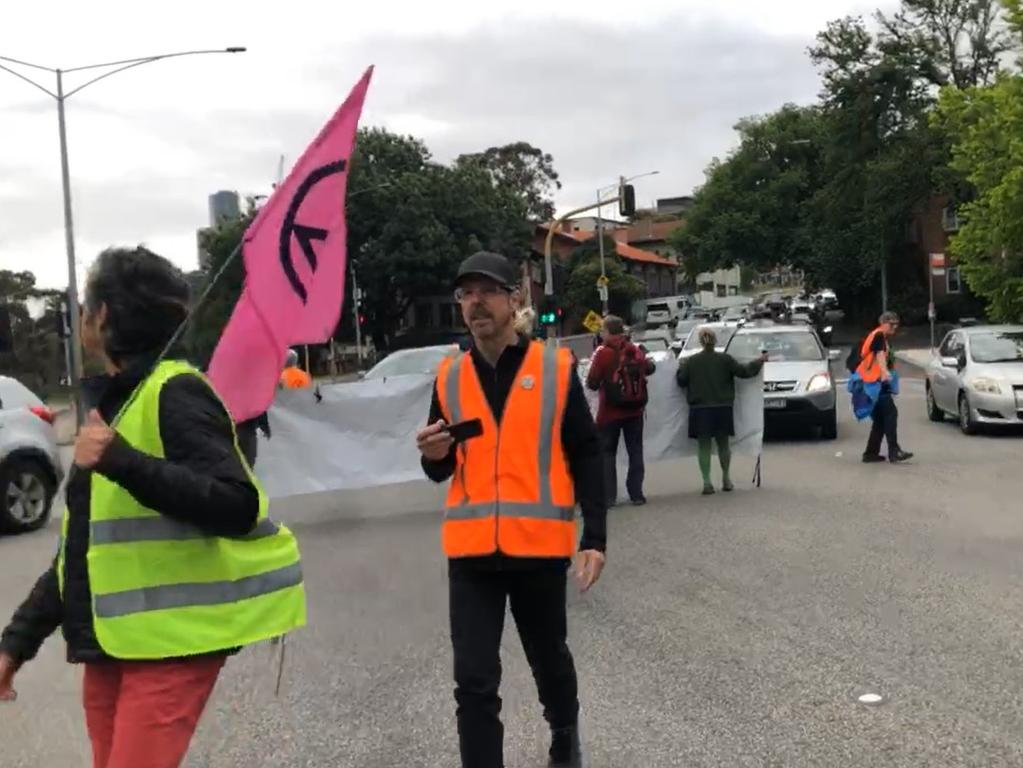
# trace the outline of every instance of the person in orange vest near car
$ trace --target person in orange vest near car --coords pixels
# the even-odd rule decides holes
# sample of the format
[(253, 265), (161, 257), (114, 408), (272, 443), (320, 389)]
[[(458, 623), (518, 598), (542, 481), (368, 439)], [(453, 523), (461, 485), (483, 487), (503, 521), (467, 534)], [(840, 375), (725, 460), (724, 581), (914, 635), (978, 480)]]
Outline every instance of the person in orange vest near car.
[[(599, 579), (605, 562), (606, 524), (601, 445), (570, 351), (549, 347), (516, 332), (515, 317), (521, 299), (515, 270), (504, 256), (480, 251), (462, 262), (456, 281), (456, 297), (474, 342), (470, 350), (440, 363), (427, 427), (416, 435), (424, 471), (435, 483), (450, 480), (441, 539), (449, 564), (449, 595), (459, 742), (463, 768), (503, 768), (503, 727), (500, 720), (501, 637), (508, 602), (535, 679), (546, 719), (552, 729), (549, 766), (582, 766), (576, 670), (567, 642), (566, 591), (571, 558), (576, 555), (575, 577), (584, 592)], [(576, 553), (576, 502), (584, 515), (582, 536)]]
[(299, 367), (299, 354), (294, 350), (288, 350), (286, 366), (283, 370), (281, 375), (280, 382), (281, 387), (285, 389), (300, 389), (312, 386), (312, 380), (310, 375), (306, 371)]
[(894, 398), (897, 389), (893, 386), (895, 361), (891, 353), (889, 340), (898, 332), (900, 317), (895, 312), (884, 312), (879, 319), (879, 326), (866, 336), (860, 347), (859, 359), (855, 372), (866, 386), (880, 384), (879, 393), (871, 413), (872, 427), (862, 459), (866, 463), (884, 462), (884, 457), (880, 454), (882, 438), (887, 441), (888, 459), (891, 463), (901, 463), (909, 460), (914, 456), (900, 447), (898, 439), (898, 411)]

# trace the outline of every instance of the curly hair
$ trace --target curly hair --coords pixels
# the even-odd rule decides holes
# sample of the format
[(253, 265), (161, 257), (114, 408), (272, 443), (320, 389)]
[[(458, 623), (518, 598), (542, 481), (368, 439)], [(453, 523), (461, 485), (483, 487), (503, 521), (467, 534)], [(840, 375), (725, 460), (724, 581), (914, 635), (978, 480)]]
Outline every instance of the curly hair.
[(89, 271), (85, 292), (85, 308), (91, 314), (97, 313), (102, 306), (106, 306), (106, 320), (102, 331), (104, 348), (110, 359), (116, 362), (162, 350), (188, 315), (190, 292), (189, 285), (181, 270), (166, 259), (140, 246), (134, 249), (108, 248), (101, 253)]

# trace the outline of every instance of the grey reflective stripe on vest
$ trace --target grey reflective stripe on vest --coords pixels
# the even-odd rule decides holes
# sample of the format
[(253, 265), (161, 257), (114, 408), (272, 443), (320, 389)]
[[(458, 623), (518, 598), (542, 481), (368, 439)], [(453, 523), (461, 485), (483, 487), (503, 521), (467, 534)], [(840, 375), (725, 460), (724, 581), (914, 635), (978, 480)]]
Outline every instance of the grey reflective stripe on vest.
[[(574, 507), (558, 507), (550, 505), (516, 502), (500, 502), (501, 516), (507, 518), (521, 517), (547, 520), (570, 521), (574, 518)], [(496, 504), (492, 503), (468, 504), (450, 508), (446, 512), (446, 520), (460, 520), (481, 519), (495, 515), (496, 511)]]
[(552, 496), (552, 482), (551, 469), (553, 442), (556, 436), (554, 426), (556, 412), (558, 380), (557, 358), (558, 350), (553, 347), (545, 347), (543, 351), (541, 374), (542, 385), (538, 459), (539, 463), (540, 506), (553, 509)]
[(228, 604), (276, 592), (302, 583), (302, 574), (300, 562), (286, 567), (233, 581), (223, 581), (199, 583), (185, 583), (143, 588), (94, 596), (94, 609), (96, 617), (108, 619), (150, 611), (201, 606)]
[[(558, 349), (551, 347), (545, 347), (542, 354), (541, 369), (541, 403), (539, 423), (535, 426), (538, 430), (538, 480), (540, 497), (538, 503), (516, 503), (500, 501), (501, 516), (570, 521), (574, 518), (574, 507), (559, 507), (554, 505), (552, 495), (552, 467), (553, 441), (560, 438), (556, 427), (558, 383)], [(454, 424), (462, 420), (459, 371), (464, 355), (453, 360), (449, 368), (445, 389), (449, 414)], [(446, 508), (445, 518), (449, 520), (482, 519), (496, 514), (496, 503), (471, 504), (468, 497), (463, 497), (461, 504)], [(463, 460), (460, 466), (463, 489), (465, 485)], [(510, 398), (517, 389), (513, 386), (509, 394)], [(464, 444), (459, 450), (465, 450)]]
[(460, 423), (462, 419), (460, 396), (460, 369), (464, 355), (459, 355), (453, 358), (448, 370), (445, 389), (446, 398), (450, 419), (452, 424)]
[[(179, 541), (212, 538), (212, 535), (191, 524), (181, 522), (162, 516), (155, 516), (92, 521), (90, 527), (90, 541), (92, 545), (127, 543), (154, 541)], [(278, 525), (268, 518), (262, 518), (253, 530), (239, 537), (222, 537), (242, 540), (258, 539), (276, 535), (279, 531)]]

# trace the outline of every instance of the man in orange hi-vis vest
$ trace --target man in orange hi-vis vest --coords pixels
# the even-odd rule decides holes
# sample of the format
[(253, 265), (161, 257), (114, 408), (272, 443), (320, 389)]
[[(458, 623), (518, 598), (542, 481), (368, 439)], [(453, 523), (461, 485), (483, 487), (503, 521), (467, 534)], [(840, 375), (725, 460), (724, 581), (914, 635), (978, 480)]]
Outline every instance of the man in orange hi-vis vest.
[(884, 462), (884, 457), (880, 454), (882, 439), (887, 442), (888, 460), (892, 463), (902, 463), (912, 458), (913, 454), (903, 450), (898, 442), (898, 412), (891, 383), (895, 361), (892, 356), (889, 341), (897, 332), (900, 322), (899, 316), (893, 312), (885, 312), (879, 317), (879, 326), (865, 338), (860, 347), (860, 362), (855, 371), (865, 384), (880, 384), (879, 394), (871, 414), (873, 425), (863, 457), (864, 463)]
[(299, 354), (294, 350), (288, 350), (286, 366), (282, 372), (280, 380), (280, 386), (285, 389), (298, 389), (307, 388), (312, 386), (312, 379), (308, 372), (299, 367)]
[[(566, 590), (571, 558), (576, 555), (575, 575), (583, 592), (597, 582), (605, 562), (606, 522), (601, 445), (569, 350), (550, 348), (517, 333), (514, 322), (520, 299), (516, 271), (502, 255), (480, 252), (463, 261), (456, 280), (456, 297), (473, 340), (471, 350), (441, 362), (427, 427), (416, 436), (425, 473), (436, 482), (450, 481), (442, 533), (443, 550), (449, 559), (449, 593), (459, 740), (463, 768), (503, 768), (503, 727), (499, 718), (500, 646), (507, 602), (515, 620), (552, 734), (549, 766), (582, 766), (576, 671), (567, 643)], [(582, 537), (576, 554), (575, 506), (578, 501), (583, 517)]]

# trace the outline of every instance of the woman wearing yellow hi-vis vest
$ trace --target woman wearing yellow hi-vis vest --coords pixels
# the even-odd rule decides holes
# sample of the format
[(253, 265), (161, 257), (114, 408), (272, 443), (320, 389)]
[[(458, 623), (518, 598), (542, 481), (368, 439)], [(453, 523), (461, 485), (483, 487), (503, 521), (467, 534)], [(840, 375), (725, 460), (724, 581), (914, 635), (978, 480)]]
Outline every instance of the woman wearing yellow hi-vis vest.
[(182, 763), (194, 730), (226, 658), (243, 646), (282, 635), (305, 623), (305, 599), (298, 548), (292, 532), (269, 519), (267, 498), (239, 451), (231, 417), (206, 379), (192, 366), (173, 357), (157, 363), (157, 358), (187, 314), (189, 287), (180, 271), (163, 258), (142, 248), (104, 251), (88, 274), (81, 334), (86, 351), (103, 362), (107, 375), (83, 383), (89, 414), (77, 439), (58, 554), (0, 637), (0, 700), (14, 700), (13, 676), (59, 625), (67, 642), (69, 661), (85, 665), (83, 705), (96, 768), (175, 768)]

